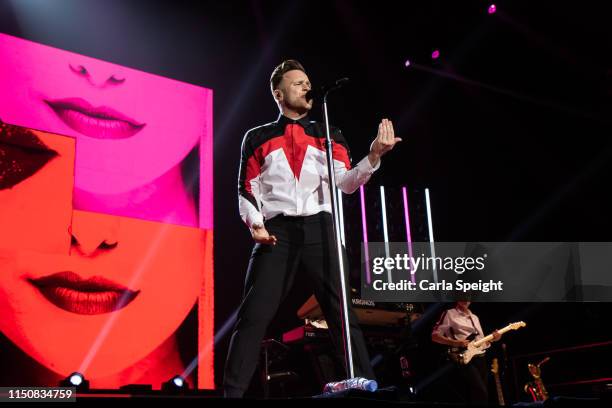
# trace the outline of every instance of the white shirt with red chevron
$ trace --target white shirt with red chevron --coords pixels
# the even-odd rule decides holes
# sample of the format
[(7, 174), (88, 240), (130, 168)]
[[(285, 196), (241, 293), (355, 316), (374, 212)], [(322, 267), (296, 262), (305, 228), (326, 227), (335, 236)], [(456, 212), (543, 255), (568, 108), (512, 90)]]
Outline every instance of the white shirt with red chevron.
[[(260, 223), (280, 214), (288, 216), (308, 216), (324, 211), (331, 213), (331, 202), (325, 148), (324, 125), (304, 118), (297, 120), (293, 120), (281, 115), (277, 121), (249, 130), (243, 138), (239, 176), (239, 209), (242, 220), (250, 227), (254, 223)], [(373, 168), (366, 155), (355, 167), (351, 167), (349, 150), (342, 133), (334, 127), (332, 131), (333, 161), (337, 187), (345, 193), (352, 193), (369, 180), (373, 172), (379, 168), (380, 162)]]

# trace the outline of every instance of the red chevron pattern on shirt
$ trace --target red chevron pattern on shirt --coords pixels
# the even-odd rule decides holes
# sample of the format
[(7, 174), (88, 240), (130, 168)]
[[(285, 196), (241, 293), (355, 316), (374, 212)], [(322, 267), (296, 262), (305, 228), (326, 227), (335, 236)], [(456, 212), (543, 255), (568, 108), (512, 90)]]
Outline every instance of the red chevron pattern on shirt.
[[(322, 124), (303, 118), (295, 121), (281, 115), (277, 121), (249, 130), (243, 139), (241, 162), (239, 176), (239, 205), (241, 217), (248, 226), (280, 214), (295, 216), (313, 215), (321, 211), (331, 212), (331, 201), (329, 195), (329, 179), (326, 166), (324, 128)], [(337, 185), (342, 191), (350, 193), (366, 182), (377, 168), (372, 168), (367, 157), (352, 169), (348, 147), (344, 138), (339, 130), (334, 128), (332, 132), (332, 146)]]

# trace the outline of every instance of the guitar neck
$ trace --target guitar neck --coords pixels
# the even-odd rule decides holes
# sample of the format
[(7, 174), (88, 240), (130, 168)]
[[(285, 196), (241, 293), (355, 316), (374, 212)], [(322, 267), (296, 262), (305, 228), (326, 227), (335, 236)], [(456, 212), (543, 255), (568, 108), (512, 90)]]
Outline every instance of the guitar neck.
[(494, 374), (496, 384), (496, 388), (498, 399), (499, 404), (503, 406), (505, 403), (500, 378), (498, 372)]
[[(484, 343), (489, 342), (494, 338), (493, 334), (490, 334), (485, 337), (479, 340), (474, 342), (474, 345), (478, 347)], [(498, 330), (498, 333), (501, 335), (507, 332), (512, 329), (512, 325), (507, 325), (507, 326), (503, 328)]]

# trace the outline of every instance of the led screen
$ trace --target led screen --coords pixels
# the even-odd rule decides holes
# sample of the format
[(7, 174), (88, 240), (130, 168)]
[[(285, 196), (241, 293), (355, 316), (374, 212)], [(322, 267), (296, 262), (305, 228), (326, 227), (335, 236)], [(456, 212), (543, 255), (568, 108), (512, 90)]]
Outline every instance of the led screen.
[(212, 91), (99, 60), (0, 34), (0, 119), (2, 123), (0, 142), (0, 329), (9, 352), (0, 355), (9, 364), (2, 364), (1, 386), (22, 377), (20, 385), (53, 385), (74, 371), (83, 372), (93, 388), (115, 388), (130, 384), (151, 384), (155, 389), (174, 375), (186, 374), (190, 383), (201, 388), (214, 388), (213, 366), (212, 169)]

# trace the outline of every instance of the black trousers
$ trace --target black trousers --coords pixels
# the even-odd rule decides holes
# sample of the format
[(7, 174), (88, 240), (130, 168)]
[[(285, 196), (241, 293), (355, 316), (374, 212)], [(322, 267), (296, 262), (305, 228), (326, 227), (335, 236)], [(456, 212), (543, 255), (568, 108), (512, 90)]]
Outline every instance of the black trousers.
[(457, 366), (453, 374), (453, 385), (460, 402), (472, 404), (485, 405), (489, 403), (488, 398), (488, 376), (486, 358), (481, 356), (476, 356), (466, 366)]
[[(277, 237), (277, 245), (273, 246), (256, 244), (252, 252), (245, 282), (243, 297), (232, 336), (225, 368), (224, 382), (225, 396), (230, 397), (241, 397), (248, 387), (258, 361), (261, 342), (269, 324), (275, 315), (280, 304), (290, 291), (296, 273), (306, 273), (313, 284), (316, 298), (326, 318), (334, 346), (338, 352), (344, 353), (342, 334), (342, 311), (339, 273), (333, 235), (333, 223), (330, 213), (323, 212), (312, 216), (302, 217), (277, 216), (266, 222), (265, 226), (269, 233)], [(374, 376), (363, 336), (354, 313), (350, 309), (349, 316), (352, 340), (355, 375), (373, 379)]]

